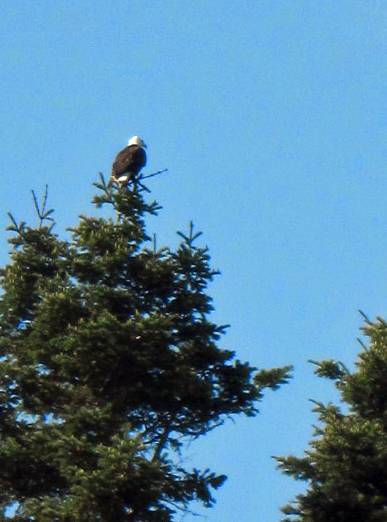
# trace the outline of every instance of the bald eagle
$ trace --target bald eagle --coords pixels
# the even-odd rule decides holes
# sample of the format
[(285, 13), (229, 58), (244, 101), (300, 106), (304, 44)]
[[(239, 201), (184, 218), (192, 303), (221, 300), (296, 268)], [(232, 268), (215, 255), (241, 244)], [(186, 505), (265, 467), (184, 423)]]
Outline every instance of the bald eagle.
[(129, 181), (134, 181), (137, 175), (146, 164), (146, 155), (145, 151), (146, 145), (138, 136), (134, 136), (128, 141), (128, 146), (119, 152), (115, 158), (112, 165), (111, 178), (117, 182), (124, 186), (128, 184)]

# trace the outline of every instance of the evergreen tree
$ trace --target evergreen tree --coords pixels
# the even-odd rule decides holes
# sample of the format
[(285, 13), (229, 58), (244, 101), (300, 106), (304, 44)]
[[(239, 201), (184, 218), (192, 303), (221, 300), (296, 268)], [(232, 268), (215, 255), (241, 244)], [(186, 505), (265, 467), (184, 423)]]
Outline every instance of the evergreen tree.
[(288, 522), (385, 522), (387, 518), (387, 322), (380, 317), (373, 323), (364, 316), (365, 322), (363, 330), (369, 341), (368, 346), (361, 342), (362, 348), (356, 363), (356, 371), (352, 373), (341, 363), (330, 360), (317, 363), (316, 374), (321, 377), (333, 379), (342, 399), (342, 408), (329, 404), (315, 403), (315, 409), (319, 418), (319, 424), (316, 428), (309, 448), (302, 458), (292, 456), (278, 457), (279, 467), (283, 472), (297, 480), (306, 481), (308, 485), (306, 493), (297, 495), (295, 500), (281, 510), (288, 516), (282, 520)]
[(40, 223), (35, 229), (11, 217), (11, 262), (0, 271), (3, 292), (0, 302), (0, 503), (4, 514), (9, 506), (14, 506), (16, 521), (62, 522), (170, 522), (195, 499), (210, 507), (214, 503), (213, 493), (226, 479), (210, 470), (186, 469), (181, 451), (185, 442), (206, 434), (232, 415), (255, 416), (265, 388), (275, 388), (288, 379), (289, 367), (261, 371), (236, 359), (232, 351), (219, 348), (217, 343), (227, 327), (210, 322), (211, 299), (206, 293), (208, 284), (218, 272), (210, 269), (208, 249), (197, 245), (198, 233), (190, 226), (188, 234), (179, 233), (181, 241), (175, 252), (168, 248), (156, 249), (146, 232), (145, 218), (161, 209), (156, 202), (146, 203), (147, 187), (137, 182), (129, 189), (106, 185), (102, 175), (94, 200), (95, 206), (110, 205), (119, 215), (119, 220), (81, 216), (78, 225), (71, 229), (72, 240), (60, 240), (53, 231), (52, 210), (46, 210), (46, 197), (41, 210), (35, 201)]

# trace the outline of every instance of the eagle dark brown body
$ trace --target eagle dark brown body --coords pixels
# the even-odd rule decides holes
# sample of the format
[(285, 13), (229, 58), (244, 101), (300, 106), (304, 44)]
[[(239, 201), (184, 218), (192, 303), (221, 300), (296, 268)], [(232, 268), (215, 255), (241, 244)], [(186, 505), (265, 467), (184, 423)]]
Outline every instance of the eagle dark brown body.
[[(144, 149), (146, 146), (138, 137), (134, 137), (129, 141), (129, 145), (119, 152), (113, 161), (111, 175), (114, 180), (120, 183), (126, 184), (130, 181), (134, 181), (137, 175), (146, 164), (146, 153)], [(132, 139), (135, 143), (131, 144)]]

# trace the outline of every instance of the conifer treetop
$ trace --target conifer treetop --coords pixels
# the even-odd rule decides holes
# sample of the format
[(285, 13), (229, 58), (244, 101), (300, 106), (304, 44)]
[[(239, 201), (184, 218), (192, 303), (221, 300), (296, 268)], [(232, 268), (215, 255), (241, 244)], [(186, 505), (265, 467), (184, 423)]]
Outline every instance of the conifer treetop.
[(0, 500), (3, 510), (14, 505), (17, 521), (88, 522), (92, 521), (169, 522), (188, 510), (191, 501), (196, 500), (209, 507), (214, 504), (213, 492), (225, 481), (225, 475), (189, 467), (183, 458), (184, 443), (206, 434), (234, 415), (256, 416), (265, 388), (275, 389), (288, 380), (290, 367), (260, 370), (235, 358), (234, 351), (218, 346), (228, 325), (218, 325), (210, 320), (213, 304), (207, 293), (208, 285), (219, 272), (211, 268), (208, 248), (197, 245), (201, 235), (190, 222), (188, 233), (179, 232), (180, 242), (175, 251), (165, 247), (159, 249), (146, 228), (146, 216), (157, 215), (161, 207), (154, 201), (148, 203), (143, 196), (150, 193), (141, 179), (127, 188), (106, 184), (101, 174), (93, 200), (97, 208), (108, 205), (120, 218), (81, 216), (78, 224), (70, 229), (71, 240), (60, 240), (53, 232), (53, 212), (46, 209), (47, 191), (41, 207), (33, 196), (40, 224), (34, 229), (12, 218), (10, 263), (0, 270), (3, 293), (0, 300), (0, 392), (2, 407), (0, 414)]

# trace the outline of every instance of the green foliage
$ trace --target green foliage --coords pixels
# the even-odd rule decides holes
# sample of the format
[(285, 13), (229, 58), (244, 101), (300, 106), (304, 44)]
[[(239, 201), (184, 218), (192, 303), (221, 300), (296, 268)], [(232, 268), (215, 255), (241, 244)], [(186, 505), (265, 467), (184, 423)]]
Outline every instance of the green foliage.
[(190, 224), (188, 234), (179, 233), (181, 241), (175, 252), (167, 248), (156, 249), (146, 231), (146, 216), (157, 214), (160, 207), (156, 202), (147, 203), (143, 197), (146, 187), (137, 183), (129, 190), (106, 185), (102, 175), (94, 201), (96, 206), (109, 205), (118, 213), (118, 220), (81, 216), (70, 241), (60, 240), (53, 232), (52, 210), (46, 210), (47, 190), (41, 208), (33, 195), (40, 226), (32, 228), (11, 218), (11, 262), (0, 271), (3, 292), (0, 302), (0, 504), (3, 510), (12, 505), (16, 507), (15, 521), (74, 522), (93, 521), (170, 522), (195, 499), (210, 507), (214, 504), (213, 493), (226, 479), (208, 470), (186, 469), (181, 452), (184, 443), (207, 433), (233, 414), (255, 415), (265, 387), (273, 389), (288, 379), (289, 368), (258, 371), (248, 364), (235, 360), (233, 352), (216, 346), (227, 327), (209, 321), (213, 303), (205, 291), (217, 272), (211, 269), (208, 248), (196, 246), (199, 235)]
[(325, 405), (316, 402), (314, 410), (318, 415), (319, 421), (309, 448), (301, 459), (294, 456), (276, 457), (281, 471), (297, 480), (307, 481), (308, 487), (306, 493), (297, 495), (295, 501), (281, 509), (286, 516), (284, 522), (381, 522), (387, 520), (387, 322), (379, 317), (374, 324), (365, 317), (364, 334), (370, 339), (368, 348), (361, 343), (364, 350), (359, 354), (355, 372), (350, 373), (343, 364), (333, 361), (313, 362), (317, 367), (315, 372), (318, 376), (333, 379), (345, 406), (344, 412), (338, 407), (331, 404)]

